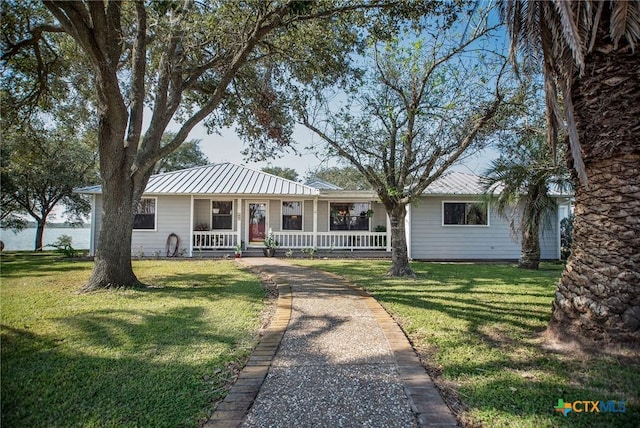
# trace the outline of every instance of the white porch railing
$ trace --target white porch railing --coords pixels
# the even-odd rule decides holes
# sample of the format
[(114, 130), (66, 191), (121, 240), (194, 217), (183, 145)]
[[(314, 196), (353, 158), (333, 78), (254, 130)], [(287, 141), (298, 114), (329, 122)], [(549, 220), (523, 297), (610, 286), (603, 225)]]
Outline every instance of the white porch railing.
[(192, 240), (193, 248), (198, 250), (215, 249), (229, 249), (234, 247), (238, 243), (237, 236), (237, 232), (229, 231), (193, 231), (192, 236)]
[[(315, 247), (319, 249), (386, 249), (387, 245), (387, 232), (370, 232), (364, 231), (362, 232), (318, 232)], [(314, 236), (313, 232), (273, 232), (274, 237), (281, 248), (307, 248), (314, 247)]]

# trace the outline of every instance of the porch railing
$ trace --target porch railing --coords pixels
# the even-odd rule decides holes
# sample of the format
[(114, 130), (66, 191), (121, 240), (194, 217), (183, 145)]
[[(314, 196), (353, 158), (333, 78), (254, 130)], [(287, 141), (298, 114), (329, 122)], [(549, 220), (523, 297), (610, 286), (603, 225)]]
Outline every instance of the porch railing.
[[(386, 249), (387, 243), (387, 236), (386, 232), (368, 232), (318, 232), (315, 247), (319, 249)], [(281, 248), (307, 248), (314, 247), (313, 232), (273, 232), (274, 237)]]
[(234, 247), (238, 243), (237, 236), (237, 232), (229, 231), (194, 231), (192, 236), (193, 242), (193, 248), (201, 250), (210, 249), (229, 249)]

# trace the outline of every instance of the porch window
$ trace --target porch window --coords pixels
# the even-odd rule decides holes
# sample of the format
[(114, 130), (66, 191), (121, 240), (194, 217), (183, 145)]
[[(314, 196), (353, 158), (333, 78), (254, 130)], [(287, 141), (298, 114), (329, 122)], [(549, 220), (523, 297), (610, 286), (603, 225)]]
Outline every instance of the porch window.
[(470, 202), (443, 202), (443, 225), (488, 225), (488, 210), (486, 205)]
[(303, 212), (303, 201), (282, 201), (282, 230), (303, 230), (302, 214)]
[(233, 201), (212, 201), (212, 230), (233, 230), (233, 220), (232, 216), (233, 210)]
[(156, 198), (141, 198), (137, 205), (135, 212), (133, 230), (156, 230)]
[(370, 208), (370, 204), (361, 202), (330, 202), (330, 231), (368, 231), (370, 228), (370, 220), (369, 216)]

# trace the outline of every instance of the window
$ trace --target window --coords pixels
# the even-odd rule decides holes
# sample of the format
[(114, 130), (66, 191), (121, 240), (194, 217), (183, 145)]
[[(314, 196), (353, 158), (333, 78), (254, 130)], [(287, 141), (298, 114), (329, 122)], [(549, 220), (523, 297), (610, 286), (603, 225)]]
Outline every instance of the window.
[(303, 230), (302, 214), (303, 212), (303, 202), (299, 201), (294, 201), (290, 202), (284, 201), (282, 203), (282, 230)]
[(233, 220), (232, 213), (233, 201), (212, 201), (212, 230), (233, 230)]
[(141, 199), (136, 208), (134, 219), (134, 223), (133, 230), (156, 230), (156, 198), (141, 198)]
[(476, 203), (468, 202), (443, 202), (443, 225), (488, 225), (488, 221), (487, 206)]
[(369, 229), (370, 212), (370, 203), (338, 203), (330, 202), (330, 230), (333, 231), (345, 230), (368, 231)]

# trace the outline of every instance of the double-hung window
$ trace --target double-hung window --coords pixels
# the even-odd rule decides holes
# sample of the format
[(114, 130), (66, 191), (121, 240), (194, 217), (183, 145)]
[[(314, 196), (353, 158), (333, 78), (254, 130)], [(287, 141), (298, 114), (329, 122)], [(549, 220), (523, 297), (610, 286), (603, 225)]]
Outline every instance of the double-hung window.
[(212, 230), (233, 230), (233, 220), (232, 216), (233, 210), (233, 201), (212, 201)]
[(141, 198), (140, 202), (137, 205), (134, 216), (134, 223), (133, 230), (156, 230), (156, 198)]
[(487, 205), (471, 202), (443, 202), (443, 225), (488, 225), (488, 212)]
[(303, 231), (303, 201), (282, 201), (282, 230), (294, 230)]

